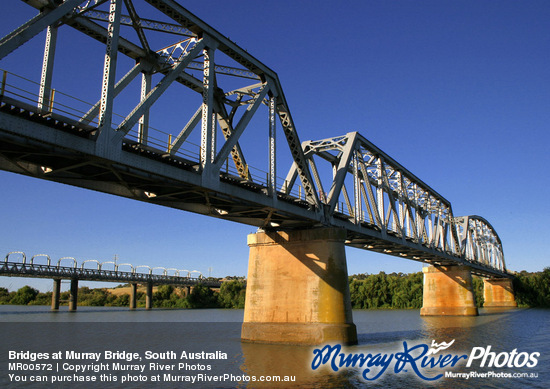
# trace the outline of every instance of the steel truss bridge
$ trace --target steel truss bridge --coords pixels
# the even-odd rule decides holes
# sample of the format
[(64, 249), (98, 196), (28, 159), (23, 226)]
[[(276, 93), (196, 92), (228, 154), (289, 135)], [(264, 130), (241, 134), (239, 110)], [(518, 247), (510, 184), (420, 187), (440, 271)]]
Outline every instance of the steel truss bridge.
[[(75, 257), (64, 257), (53, 263), (49, 255), (41, 254), (32, 256), (28, 262), (24, 252), (10, 252), (6, 256), (0, 270), (0, 276), (12, 276), (38, 278), (67, 279), (83, 281), (94, 281), (151, 284), (159, 285), (166, 284), (177, 286), (194, 286), (200, 284), (210, 287), (219, 288), (222, 282), (203, 278), (201, 274), (197, 277), (190, 276), (198, 271), (192, 271), (161, 268), (162, 267), (152, 268), (148, 266), (133, 266), (128, 263), (118, 264), (112, 261), (100, 262), (96, 260), (84, 260), (79, 267)], [(138, 268), (149, 268), (146, 273), (138, 272)], [(94, 268), (85, 267), (88, 262), (96, 264)], [(129, 267), (131, 271), (120, 271), (121, 265), (125, 268)], [(72, 266), (60, 266), (68, 261)], [(162, 270), (162, 274), (154, 274), (157, 269)], [(110, 266), (114, 269), (106, 269)]]
[[(489, 222), (478, 216), (455, 217), (450, 202), (357, 132), (320, 140), (301, 142), (277, 74), (246, 51), (173, 0), (24, 0), (39, 11), (37, 15), (0, 40), (0, 59), (12, 57), (25, 50), (26, 42), (46, 30), (44, 50), (26, 55), (40, 55), (43, 61), (42, 72), (31, 80), (5, 70), (2, 75), (0, 114), (0, 169), (251, 225), (267, 230), (303, 229), (324, 226), (342, 228), (348, 231), (346, 245), (437, 265), (465, 264), (480, 276), (511, 277), (505, 267), (501, 241)], [(100, 57), (103, 69), (98, 69), (94, 88), (74, 86), (62, 92), (54, 87), (53, 78), (64, 80), (65, 74), (55, 73), (55, 57), (64, 47), (56, 44), (60, 34), (65, 34), (91, 57)], [(65, 73), (72, 61), (78, 69), (78, 52), (63, 56)], [(158, 129), (150, 124), (156, 119), (164, 128)], [(279, 171), (289, 172), (283, 179), (278, 176)]]

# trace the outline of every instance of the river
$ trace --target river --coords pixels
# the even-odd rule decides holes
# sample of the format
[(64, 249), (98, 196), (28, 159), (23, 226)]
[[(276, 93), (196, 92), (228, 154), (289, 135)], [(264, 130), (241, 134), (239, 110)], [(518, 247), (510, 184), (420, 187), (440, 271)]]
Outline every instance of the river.
[[(0, 385), (7, 388), (48, 387), (85, 388), (133, 388), (150, 387), (183, 388), (254, 388), (258, 387), (291, 388), (423, 388), (427, 386), (450, 388), (550, 388), (550, 310), (534, 309), (481, 309), (478, 317), (420, 317), (418, 310), (354, 310), (353, 317), (358, 331), (359, 345), (342, 349), (345, 354), (371, 354), (372, 367), (340, 368), (336, 359), (337, 373), (326, 363), (313, 371), (314, 347), (248, 344), (240, 342), (240, 329), (243, 318), (243, 310), (204, 309), (200, 310), (166, 310), (162, 309), (130, 311), (124, 308), (78, 307), (78, 312), (68, 312), (64, 306), (59, 312), (50, 312), (47, 306), (0, 306), (0, 318), (2, 350), (0, 357)], [(420, 366), (420, 360), (399, 366), (397, 355), (418, 345), (420, 352), (423, 344), (430, 346), (434, 339), (437, 343), (454, 341), (451, 346), (436, 355), (466, 356), (453, 367), (436, 365), (435, 369), (421, 368), (416, 373), (413, 366)], [(113, 371), (115, 361), (119, 368), (144, 365), (145, 372)], [(482, 367), (481, 352), (495, 352), (495, 366), (488, 367), (490, 356)], [(78, 353), (100, 353), (101, 360), (84, 360)], [(465, 363), (473, 352), (480, 356), (468, 368)], [(383, 356), (394, 358), (384, 371)], [(54, 376), (56, 380), (71, 379), (70, 383), (50, 383)], [(185, 376), (197, 382), (171, 381)], [(89, 371), (74, 371), (79, 364)], [(111, 351), (116, 359), (107, 359), (107, 351)], [(419, 377), (432, 378), (444, 374), (432, 382)], [(215, 359), (193, 359), (189, 357), (208, 358), (208, 354)], [(96, 379), (95, 383), (77, 380)], [(287, 382), (272, 382), (277, 379), (287, 379)], [(43, 359), (30, 360), (40, 354)], [(37, 384), (30, 380), (45, 379)], [(35, 371), (46, 367), (51, 371)], [(18, 366), (9, 363), (22, 362)], [(446, 377), (450, 372), (456, 375)]]

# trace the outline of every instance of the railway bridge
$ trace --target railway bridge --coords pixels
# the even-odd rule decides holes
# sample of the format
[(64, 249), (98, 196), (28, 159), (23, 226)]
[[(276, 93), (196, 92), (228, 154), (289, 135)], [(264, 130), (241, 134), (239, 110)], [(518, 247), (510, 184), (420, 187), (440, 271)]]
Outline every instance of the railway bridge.
[[(38, 11), (34, 17), (0, 40), (0, 61), (24, 49), (27, 42), (45, 30), (45, 50), (28, 54), (42, 56), (42, 71), (33, 78), (17, 76), (17, 69), (3, 69), (0, 99), (0, 169), (254, 226), (259, 230), (248, 238), (250, 251), (245, 314), (241, 338), (246, 341), (318, 344), (327, 341), (357, 342), (350, 304), (345, 253), (346, 246), (379, 252), (428, 264), (424, 271), (424, 315), (477, 315), (471, 280), (472, 273), (485, 278), (486, 304), (497, 306), (514, 305), (510, 273), (506, 270), (501, 239), (488, 221), (478, 215), (455, 216), (448, 200), (356, 131), (327, 138), (301, 141), (276, 72), (174, 0), (23, 0)], [(55, 55), (65, 48), (57, 44), (61, 33), (103, 60), (94, 88), (74, 86), (59, 91), (54, 80), (63, 80), (63, 74), (54, 70), (60, 66), (78, 66), (77, 55), (65, 55), (61, 65)], [(149, 125), (152, 117), (162, 120), (162, 130)]]

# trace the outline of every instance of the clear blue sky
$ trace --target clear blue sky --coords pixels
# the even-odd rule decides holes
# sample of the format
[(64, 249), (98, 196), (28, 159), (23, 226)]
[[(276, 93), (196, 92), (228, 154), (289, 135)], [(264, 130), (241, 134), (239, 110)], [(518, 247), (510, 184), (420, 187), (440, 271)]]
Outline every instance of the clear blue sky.
[[(550, 265), (547, 243), (550, 236), (549, 178), (550, 68), (550, 1), (423, 1), (234, 1), (179, 2), (278, 73), (301, 139), (320, 139), (357, 130), (450, 201), (456, 216), (474, 214), (483, 216), (495, 227), (503, 242), (508, 269), (538, 271)], [(0, 172), (2, 187), (0, 194), (0, 254), (23, 249), (28, 255), (46, 253), (55, 258), (66, 256), (104, 261), (118, 254), (119, 261), (201, 271), (214, 276), (246, 275), (248, 256), (246, 237), (255, 228), (8, 173)], [(102, 73), (102, 55), (96, 63), (80, 60), (80, 68), (74, 65), (75, 57), (65, 52), (57, 60), (53, 86), (64, 87), (100, 88), (99, 83), (89, 84), (89, 79)], [(421, 270), (419, 263), (348, 248), (347, 252), (349, 273), (412, 272)], [(22, 47), (0, 62), (0, 67), (39, 80), (43, 34), (29, 43), (31, 50)], [(35, 10), (18, 0), (4, 0), (0, 6), (0, 33), (1, 37), (34, 15)], [(0, 285), (14, 290), (27, 283), (44, 290), (51, 290), (51, 282), (1, 277)], [(84, 39), (70, 43), (81, 49), (94, 42)]]

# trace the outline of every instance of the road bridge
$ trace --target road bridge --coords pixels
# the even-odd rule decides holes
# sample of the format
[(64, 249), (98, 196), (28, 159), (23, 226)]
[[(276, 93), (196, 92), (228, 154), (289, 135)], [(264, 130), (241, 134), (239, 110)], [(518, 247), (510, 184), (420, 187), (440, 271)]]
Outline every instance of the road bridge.
[[(173, 0), (72, 0), (60, 1), (34, 0), (25, 2), (39, 11), (36, 16), (0, 40), (0, 60), (24, 49), (26, 41), (46, 30), (42, 72), (34, 79), (22, 78), (9, 69), (3, 71), (0, 102), (0, 169), (259, 227), (259, 233), (249, 236), (250, 256), (243, 340), (318, 343), (329, 339), (350, 343), (357, 341), (349, 302), (345, 245), (426, 263), (423, 314), (477, 315), (471, 284), (472, 273), (487, 278), (487, 291), (496, 304), (508, 304), (513, 295), (499, 236), (489, 222), (480, 216), (455, 216), (449, 201), (356, 131), (326, 139), (301, 142), (277, 73)], [(96, 84), (97, 98), (86, 88), (58, 91), (53, 84), (58, 35), (66, 33), (91, 52), (98, 46), (103, 60), (102, 79)], [(154, 116), (163, 118), (163, 129), (153, 128), (149, 123)], [(127, 108), (121, 115), (114, 110), (120, 106)], [(157, 19), (144, 18), (153, 11)], [(277, 138), (286, 140), (283, 148)]]
[[(77, 307), (79, 281), (121, 282), (130, 284), (130, 309), (135, 309), (137, 305), (137, 285), (142, 284), (146, 286), (146, 309), (152, 309), (153, 285), (170, 285), (184, 287), (190, 292), (190, 288), (200, 284), (212, 288), (217, 288), (221, 287), (221, 282), (204, 278), (201, 273), (195, 270), (191, 271), (160, 267), (152, 267), (144, 265), (134, 266), (128, 263), (119, 263), (112, 261), (83, 260), (79, 266), (75, 257), (63, 257), (53, 264), (50, 256), (45, 254), (34, 255), (28, 260), (26, 254), (20, 251), (7, 253), (0, 269), (0, 276), (11, 276), (33, 278), (49, 278), (54, 280), (52, 299), (52, 310), (58, 310), (60, 303), (61, 280), (71, 280), (69, 303), (69, 311), (76, 311)], [(148, 269), (148, 272), (140, 272), (139, 269)], [(131, 271), (121, 271), (122, 267)], [(163, 274), (156, 274), (155, 271), (161, 271)], [(66, 266), (67, 261), (71, 266)], [(91, 263), (94, 267), (90, 268)]]

